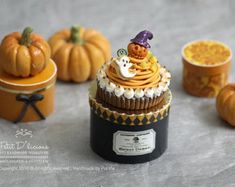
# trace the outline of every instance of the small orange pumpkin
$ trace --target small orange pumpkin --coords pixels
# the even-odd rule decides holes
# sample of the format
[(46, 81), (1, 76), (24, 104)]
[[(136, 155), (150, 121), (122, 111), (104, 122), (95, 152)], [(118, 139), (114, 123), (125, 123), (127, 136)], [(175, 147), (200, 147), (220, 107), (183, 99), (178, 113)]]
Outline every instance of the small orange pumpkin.
[(143, 59), (147, 56), (148, 50), (148, 49), (143, 46), (140, 45), (135, 43), (129, 43), (128, 48), (128, 56), (138, 59)]
[(32, 28), (26, 27), (21, 35), (19, 32), (14, 32), (8, 35), (2, 40), (0, 48), (0, 54), (1, 66), (5, 72), (14, 76), (19, 77), (26, 77), (33, 76), (41, 72), (47, 65), (49, 61), (51, 53), (50, 52), (50, 48), (47, 42), (39, 35), (32, 32)]
[(110, 60), (111, 56), (111, 50), (109, 41), (100, 33), (93, 29), (86, 29), (78, 26), (74, 26), (70, 29), (64, 29), (56, 33), (49, 39), (49, 43), (51, 47), (52, 51), (52, 58), (57, 65), (58, 69), (58, 73), (57, 75), (60, 80), (67, 81), (81, 82), (85, 81), (89, 79), (95, 79), (97, 71), (101, 66), (106, 61)]
[(217, 97), (216, 101), (216, 105), (217, 111), (221, 117), (222, 118), (226, 121), (233, 126), (235, 126), (235, 84), (229, 84), (227, 85), (221, 89)]

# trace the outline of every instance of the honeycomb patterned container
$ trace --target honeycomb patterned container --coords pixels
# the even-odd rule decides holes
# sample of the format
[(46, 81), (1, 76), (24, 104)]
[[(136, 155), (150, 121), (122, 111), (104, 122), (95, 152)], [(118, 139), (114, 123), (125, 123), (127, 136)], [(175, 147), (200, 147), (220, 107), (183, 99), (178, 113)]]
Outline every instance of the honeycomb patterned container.
[(219, 92), (221, 88), (227, 84), (230, 68), (232, 56), (232, 51), (228, 46), (223, 43), (217, 41), (211, 40), (198, 40), (186, 44), (182, 49), (183, 75), (183, 86), (186, 92), (192, 95), (202, 97), (215, 97)]

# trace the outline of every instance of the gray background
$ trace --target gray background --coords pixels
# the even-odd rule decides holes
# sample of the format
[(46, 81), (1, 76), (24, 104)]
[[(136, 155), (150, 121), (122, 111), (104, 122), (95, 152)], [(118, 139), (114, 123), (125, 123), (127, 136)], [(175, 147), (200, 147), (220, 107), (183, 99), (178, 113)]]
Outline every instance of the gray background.
[[(124, 165), (108, 162), (93, 153), (89, 146), (89, 110), (87, 92), (90, 82), (79, 85), (57, 82), (56, 101), (56, 111), (45, 121), (28, 124), (14, 125), (4, 120), (0, 120), (0, 141), (14, 142), (16, 129), (22, 128), (34, 131), (30, 142), (49, 146), (49, 167), (73, 166), (80, 167), (79, 171), (70, 170), (66, 171), (59, 170), (55, 171), (0, 171), (0, 186), (100, 186), (204, 186), (235, 186), (235, 140), (234, 129), (225, 124), (217, 115), (215, 108), (215, 100), (198, 98), (187, 95), (182, 89), (181, 85), (182, 69), (180, 49), (185, 43), (195, 39), (204, 38), (221, 40), (229, 45), (235, 52), (235, 21), (234, 17), (235, 7), (235, 1), (230, 0), (176, 0), (126, 1), (122, 0), (116, 1), (104, 0), (106, 1), (90, 0), (83, 1), (67, 0), (48, 1), (44, 0), (0, 0), (0, 38), (12, 31), (21, 31), (24, 27), (29, 25), (33, 27), (35, 31), (47, 38), (57, 30), (64, 27), (69, 27), (73, 24), (77, 23), (87, 27), (94, 27), (104, 33), (111, 41), (114, 55), (116, 50), (127, 45), (128, 41), (139, 31), (145, 29), (151, 30), (155, 37), (151, 42), (153, 52), (158, 56), (160, 63), (166, 66), (172, 73), (171, 89), (173, 93), (173, 100), (170, 117), (169, 132), (169, 144), (168, 149), (162, 157), (149, 163), (133, 165)], [(13, 166), (13, 164), (0, 163), (0, 168), (5, 168)], [(231, 76), (231, 81), (235, 81), (234, 65)]]

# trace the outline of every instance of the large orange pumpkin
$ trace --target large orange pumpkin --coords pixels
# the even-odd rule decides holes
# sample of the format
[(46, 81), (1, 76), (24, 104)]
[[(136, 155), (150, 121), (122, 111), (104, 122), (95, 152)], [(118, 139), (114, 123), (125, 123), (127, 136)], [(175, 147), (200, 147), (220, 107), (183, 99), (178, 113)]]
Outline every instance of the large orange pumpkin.
[(233, 126), (235, 126), (235, 84), (229, 84), (227, 85), (221, 89), (217, 97), (216, 102), (216, 107), (219, 114), (223, 119)]
[(21, 77), (27, 77), (35, 75), (41, 72), (47, 65), (49, 61), (51, 53), (50, 52), (50, 48), (47, 42), (39, 35), (32, 32), (32, 28), (28, 27), (24, 29), (22, 34), (18, 32), (14, 32), (8, 35), (2, 40), (0, 48), (0, 58), (1, 66), (5, 72), (14, 76)]
[(101, 66), (106, 61), (110, 60), (111, 56), (111, 51), (109, 42), (102, 34), (97, 31), (93, 29), (86, 29), (78, 26), (74, 26), (70, 29), (64, 29), (56, 33), (49, 39), (49, 43), (51, 47), (52, 53), (52, 58), (57, 65), (58, 69), (58, 78), (64, 81), (68, 81), (81, 82), (85, 81), (89, 79), (95, 79), (97, 71)]

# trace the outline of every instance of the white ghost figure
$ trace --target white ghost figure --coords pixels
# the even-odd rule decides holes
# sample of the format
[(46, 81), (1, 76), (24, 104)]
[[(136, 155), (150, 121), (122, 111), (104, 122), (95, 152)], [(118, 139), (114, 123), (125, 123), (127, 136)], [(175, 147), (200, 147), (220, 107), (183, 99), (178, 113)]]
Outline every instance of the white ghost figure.
[(123, 56), (121, 57), (120, 57), (114, 61), (115, 63), (115, 68), (117, 72), (121, 77), (125, 79), (127, 78), (131, 78), (135, 76), (136, 74), (136, 72), (131, 72), (130, 73), (129, 68), (134, 65), (131, 63), (130, 62), (130, 58), (129, 60), (128, 56)]

